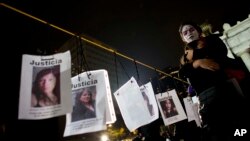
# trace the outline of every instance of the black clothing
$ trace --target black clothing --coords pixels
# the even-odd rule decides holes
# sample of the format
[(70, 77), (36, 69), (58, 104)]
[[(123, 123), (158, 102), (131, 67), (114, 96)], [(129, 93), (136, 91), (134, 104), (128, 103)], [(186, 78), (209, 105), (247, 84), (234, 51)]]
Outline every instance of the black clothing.
[[(190, 81), (192, 86), (198, 94), (207, 89), (217, 84), (221, 83), (227, 79), (226, 75), (223, 70), (215, 71), (211, 71), (206, 69), (200, 68), (193, 68), (193, 64), (191, 63), (186, 63), (185, 65), (181, 66), (181, 70), (180, 68), (179, 73), (180, 76), (185, 78), (189, 78)], [(198, 40), (190, 43), (191, 44), (187, 44), (193, 49), (193, 60), (209, 58), (215, 60), (215, 62), (219, 63), (219, 65), (223, 67), (223, 62), (228, 59), (227, 56), (227, 49), (222, 40), (221, 40), (215, 35), (210, 35), (212, 36), (205, 37), (205, 47), (198, 49), (194, 46), (197, 45)]]
[[(182, 66), (179, 71), (179, 75), (184, 78), (189, 78), (190, 82), (192, 86), (196, 91), (198, 95), (200, 103), (200, 108), (199, 113), (201, 117), (203, 126), (203, 132), (202, 136), (204, 141), (219, 141), (223, 140), (230, 141), (232, 140), (234, 130), (242, 126), (245, 120), (243, 119), (244, 109), (244, 103), (242, 103), (242, 98), (236, 90), (232, 81), (228, 82), (229, 77), (225, 70), (225, 69), (233, 66), (232, 63), (234, 60), (227, 57), (227, 49), (223, 41), (214, 35), (204, 37), (204, 44), (203, 48), (198, 49), (199, 40), (190, 43), (187, 48), (193, 49), (193, 60), (202, 59), (212, 59), (220, 65), (220, 70), (213, 71), (201, 68), (193, 68), (193, 63), (187, 63)], [(230, 127), (227, 126), (230, 124)]]
[(167, 110), (164, 111), (166, 119), (167, 118), (174, 116), (179, 114), (178, 113), (175, 109), (171, 109), (169, 113)]
[(72, 122), (76, 121), (81, 120), (92, 118), (95, 118), (96, 116), (96, 115), (95, 111), (93, 111), (86, 107), (84, 104), (80, 103), (80, 105), (74, 106), (72, 114)]

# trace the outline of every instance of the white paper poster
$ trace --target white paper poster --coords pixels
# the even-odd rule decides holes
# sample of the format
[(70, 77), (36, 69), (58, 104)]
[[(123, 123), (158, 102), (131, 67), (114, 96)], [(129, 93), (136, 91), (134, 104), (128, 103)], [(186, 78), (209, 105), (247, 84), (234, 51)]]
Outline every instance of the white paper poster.
[(131, 131), (135, 130), (136, 129), (141, 126), (145, 125), (151, 122), (151, 117), (146, 104), (143, 97), (139, 87), (135, 79), (133, 77), (128, 81), (114, 93), (118, 105), (125, 123), (126, 127)]
[(72, 112), (71, 89), (71, 56), (69, 51), (63, 53), (54, 54), (54, 55), (43, 56), (27, 55), (23, 55), (22, 59), (21, 82), (20, 89), (19, 106), (19, 110), (18, 119), (44, 119), (64, 115), (67, 113)]
[(72, 78), (72, 93), (73, 109), (72, 113), (67, 114), (66, 121), (66, 126), (64, 136), (68, 136), (98, 131), (106, 129), (106, 123), (108, 122), (113, 123), (116, 119), (113, 104), (108, 76), (107, 70), (96, 70), (94, 71), (90, 71), (82, 73)]
[(140, 89), (142, 95), (144, 99), (145, 104), (147, 105), (148, 111), (150, 114), (151, 118), (150, 122), (151, 122), (159, 118), (159, 113), (158, 106), (156, 101), (154, 92), (152, 86), (151, 82), (149, 82), (146, 84), (141, 86)]
[(164, 123), (166, 126), (177, 122), (182, 120), (187, 119), (186, 115), (182, 106), (175, 90), (170, 90), (172, 91), (169, 91), (162, 93), (156, 95), (157, 102), (160, 109), (160, 110)]
[(195, 120), (197, 127), (201, 127), (201, 118), (198, 112), (199, 110), (199, 104), (197, 103), (193, 103), (192, 107), (194, 112)]
[(183, 98), (184, 104), (186, 110), (188, 122), (193, 121), (191, 120), (195, 120), (195, 114), (194, 116), (195, 112), (194, 114), (195, 111), (193, 111), (193, 105), (192, 107), (193, 103), (192, 98), (188, 96), (189, 97)]
[(197, 96), (193, 96), (191, 97), (192, 103), (192, 109), (194, 117), (194, 119), (196, 123), (197, 127), (201, 127), (201, 118), (199, 112), (199, 107), (200, 103), (198, 97)]

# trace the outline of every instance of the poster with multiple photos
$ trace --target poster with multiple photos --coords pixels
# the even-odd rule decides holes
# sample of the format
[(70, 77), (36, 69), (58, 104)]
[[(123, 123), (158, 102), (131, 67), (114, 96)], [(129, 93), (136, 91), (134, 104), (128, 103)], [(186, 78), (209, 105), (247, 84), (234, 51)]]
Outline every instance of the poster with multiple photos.
[(34, 119), (32, 120), (45, 119), (67, 114), (66, 113), (72, 112), (71, 89), (71, 56), (69, 51), (63, 53), (59, 53), (52, 55), (41, 56), (24, 54), (22, 58), (21, 80), (20, 87), (19, 108), (18, 119)]

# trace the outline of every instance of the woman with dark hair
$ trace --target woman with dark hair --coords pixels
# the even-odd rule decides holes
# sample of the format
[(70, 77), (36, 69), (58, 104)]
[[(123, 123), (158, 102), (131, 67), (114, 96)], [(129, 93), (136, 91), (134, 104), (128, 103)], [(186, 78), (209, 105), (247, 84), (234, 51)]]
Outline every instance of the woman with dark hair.
[(178, 115), (178, 112), (172, 98), (170, 99), (166, 99), (163, 103), (162, 108), (163, 106), (163, 111), (165, 118), (168, 118), (173, 116)]
[(60, 87), (59, 82), (60, 84), (59, 74), (59, 70), (56, 68), (48, 68), (41, 70), (36, 76), (32, 90), (31, 102), (31, 106), (34, 107), (40, 107), (51, 106), (56, 105), (60, 103), (59, 93)]
[(93, 100), (92, 93), (88, 88), (84, 88), (82, 92), (81, 93), (76, 95), (75, 99), (75, 103), (72, 114), (72, 122), (85, 119), (94, 118), (96, 117), (95, 106), (95, 101)]
[[(241, 98), (234, 86), (234, 84), (229, 81), (229, 77), (225, 70), (229, 67), (233, 67), (231, 65), (232, 60), (227, 57), (227, 48), (221, 39), (216, 35), (212, 34), (203, 38), (201, 28), (196, 24), (191, 22), (187, 22), (180, 25), (179, 32), (182, 39), (185, 45), (183, 58), (182, 56), (181, 61), (181, 67), (179, 71), (179, 75), (183, 78), (189, 79), (192, 86), (196, 92), (198, 96), (200, 104), (200, 109), (199, 111), (203, 125), (204, 133), (204, 140), (210, 141), (211, 140), (216, 141), (221, 140), (225, 140), (230, 134), (231, 130), (235, 130), (237, 126), (239, 126), (240, 121), (239, 119), (241, 115), (239, 108)], [(229, 105), (232, 103), (238, 103), (239, 105), (233, 107)], [(224, 128), (230, 123), (232, 128)], [(231, 114), (231, 110), (234, 110), (234, 115)], [(237, 117), (235, 112), (238, 112)], [(232, 108), (227, 108), (230, 106)]]

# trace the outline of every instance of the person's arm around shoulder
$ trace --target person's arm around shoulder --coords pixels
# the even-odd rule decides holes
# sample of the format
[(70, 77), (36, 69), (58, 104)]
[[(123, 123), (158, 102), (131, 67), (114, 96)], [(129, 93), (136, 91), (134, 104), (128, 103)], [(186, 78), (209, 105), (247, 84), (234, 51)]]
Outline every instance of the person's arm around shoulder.
[(213, 71), (216, 71), (220, 69), (220, 68), (219, 64), (214, 61), (215, 60), (209, 59), (197, 59), (192, 62), (188, 63), (184, 63), (179, 70), (179, 76), (182, 78), (187, 78), (191, 75), (195, 68), (196, 69), (201, 68)]
[(209, 59), (199, 59), (195, 60), (192, 64), (193, 68), (195, 68), (195, 69), (200, 67), (201, 68), (213, 71), (219, 70), (220, 68), (219, 64), (214, 61), (215, 60)]

